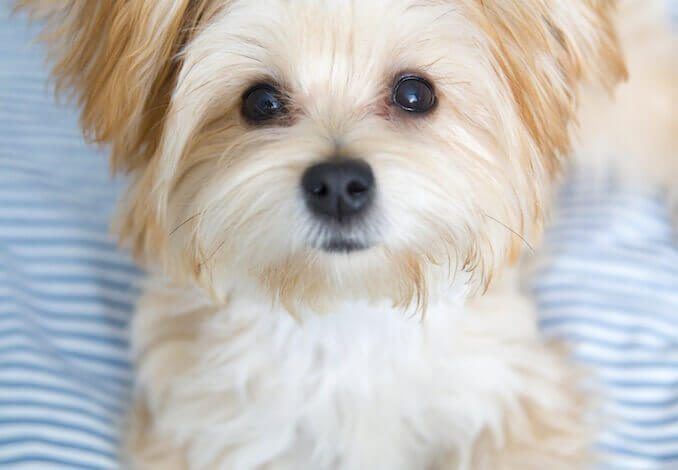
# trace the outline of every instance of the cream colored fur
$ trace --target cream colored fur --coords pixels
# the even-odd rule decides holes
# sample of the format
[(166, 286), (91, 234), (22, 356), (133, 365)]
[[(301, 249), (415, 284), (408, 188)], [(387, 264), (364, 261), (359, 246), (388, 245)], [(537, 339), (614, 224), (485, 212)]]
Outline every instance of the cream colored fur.
[(668, 190), (676, 211), (678, 198), (678, 29), (671, 22), (667, 1), (640, 2), (632, 0), (623, 0), (617, 15), (617, 23), (627, 64), (630, 71), (629, 79), (618, 87), (614, 94), (610, 95), (593, 88), (586, 89), (582, 99), (575, 156), (577, 166), (599, 178), (608, 178), (611, 173), (623, 184), (635, 190), (662, 187)]
[[(150, 274), (135, 316), (132, 335), (137, 374), (134, 403), (125, 433), (125, 463), (132, 468), (168, 470), (255, 469), (371, 469), (491, 470), (585, 468), (592, 463), (593, 427), (586, 421), (587, 403), (568, 355), (539, 337), (532, 303), (519, 292), (515, 264), (523, 249), (535, 247), (574, 132), (581, 161), (593, 166), (616, 165), (607, 156), (629, 156), (626, 173), (636, 173), (646, 148), (653, 161), (642, 174), (670, 186), (675, 169), (675, 113), (663, 101), (676, 99), (671, 36), (656, 28), (658, 0), (625, 2), (617, 18), (612, 0), (381, 0), (365, 1), (313, 0), (21, 0), (22, 5), (47, 22), (46, 31), (61, 88), (74, 91), (83, 110), (82, 126), (91, 140), (111, 146), (113, 166), (130, 173), (130, 190), (120, 209), (119, 230)], [(346, 255), (317, 250), (328, 230), (306, 210), (298, 185), (306, 167), (337, 154), (363, 159), (374, 169), (379, 193), (366, 224), (350, 233), (373, 247)], [(257, 128), (241, 118), (242, 93), (258, 81), (280, 86), (290, 109), (284, 122)], [(422, 74), (434, 84), (439, 102), (428, 116), (407, 116), (389, 102), (393, 80), (405, 72)], [(628, 7), (649, 13), (619, 24), (631, 68), (631, 79), (614, 102), (605, 98), (626, 74), (614, 27)], [(654, 117), (654, 125), (639, 133), (638, 103)], [(640, 41), (649, 54), (639, 55), (634, 48)]]
[(581, 419), (586, 404), (576, 386), (575, 377), (559, 350), (543, 342), (536, 331), (533, 308), (507, 280), (507, 286), (465, 307), (460, 294), (430, 306), (425, 319), (405, 315), (386, 304), (379, 306), (350, 304), (322, 317), (310, 316), (301, 324), (283, 311), (235, 291), (228, 306), (195, 308), (202, 295), (173, 286), (149, 285), (134, 326), (135, 353), (139, 361), (138, 378), (139, 406), (147, 407), (152, 420), (136, 421), (130, 444), (140, 468), (166, 468), (168, 456), (191, 464), (179, 468), (221, 469), (258, 468), (285, 469), (313, 468), (388, 469), (436, 468), (511, 469), (576, 468), (587, 460), (591, 435)]

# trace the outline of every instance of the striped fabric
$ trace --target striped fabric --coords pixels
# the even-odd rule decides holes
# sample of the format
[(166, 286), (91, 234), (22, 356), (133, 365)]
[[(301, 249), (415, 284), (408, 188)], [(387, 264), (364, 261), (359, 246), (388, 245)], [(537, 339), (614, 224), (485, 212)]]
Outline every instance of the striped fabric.
[(531, 288), (538, 302), (541, 327), (547, 335), (566, 340), (572, 347), (577, 357), (593, 371), (596, 384), (602, 392), (601, 413), (607, 425), (599, 444), (610, 469), (678, 469), (678, 247), (674, 241), (667, 206), (655, 195), (631, 194), (608, 185), (595, 192), (584, 178), (575, 178), (564, 193), (556, 224), (550, 230), (545, 256), (538, 261)]
[(6, 0), (0, 2), (0, 469), (116, 469), (117, 425), (131, 383), (126, 330), (137, 291), (134, 287), (140, 275), (126, 256), (117, 252), (115, 243), (106, 233), (118, 185), (110, 183), (104, 154), (98, 155), (82, 142), (73, 110), (56, 107), (46, 81), (40, 48), (28, 47), (36, 30), (28, 31), (25, 22), (10, 18)]
[[(9, 19), (6, 0), (0, 1), (0, 469), (116, 469), (117, 428), (131, 382), (126, 331), (140, 275), (126, 255), (118, 252), (106, 228), (120, 183), (109, 181), (104, 155), (84, 146), (79, 136), (74, 110), (55, 107), (46, 81), (40, 50), (27, 44), (34, 33), (21, 19)], [(593, 368), (604, 392), (600, 410), (609, 423), (598, 444), (606, 458), (602, 469), (678, 469), (678, 249), (671, 241), (671, 230), (665, 207), (656, 195), (632, 194), (610, 186), (594, 193), (583, 178), (576, 178), (565, 192), (558, 222), (550, 231), (546, 257), (537, 264), (531, 289), (540, 305), (542, 330), (572, 344), (579, 360)]]

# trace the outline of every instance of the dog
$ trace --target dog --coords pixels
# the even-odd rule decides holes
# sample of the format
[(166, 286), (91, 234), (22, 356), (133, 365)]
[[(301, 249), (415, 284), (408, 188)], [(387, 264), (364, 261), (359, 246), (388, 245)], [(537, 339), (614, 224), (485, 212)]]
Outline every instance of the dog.
[(19, 0), (18, 6), (43, 21), (58, 90), (73, 94), (81, 109), (81, 123), (87, 139), (110, 148), (112, 170), (129, 174), (130, 188), (121, 204), (116, 229), (149, 274), (131, 328), (137, 380), (122, 454), (127, 467), (143, 469), (576, 469), (592, 464), (595, 427), (587, 417), (591, 403), (566, 352), (539, 336), (533, 303), (518, 289), (520, 259), (537, 246), (558, 180), (571, 155), (592, 172), (614, 167), (625, 180), (669, 186), (676, 180), (676, 45), (663, 18), (661, 0), (296, 0)]

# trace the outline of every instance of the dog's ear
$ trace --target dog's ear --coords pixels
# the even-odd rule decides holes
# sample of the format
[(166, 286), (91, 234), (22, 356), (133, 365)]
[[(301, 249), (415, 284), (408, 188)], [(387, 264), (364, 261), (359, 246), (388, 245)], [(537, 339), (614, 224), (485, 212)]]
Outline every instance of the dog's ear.
[(178, 66), (177, 54), (198, 25), (210, 2), (202, 0), (17, 0), (17, 9), (26, 10), (37, 19), (45, 23), (43, 38), (49, 49), (54, 65), (53, 71), (59, 92), (74, 93), (81, 108), (81, 124), (87, 138), (95, 143), (110, 145), (112, 169), (122, 171), (132, 171), (145, 165), (151, 157), (159, 143)]
[(496, 68), (510, 88), (521, 117), (527, 128), (548, 169), (554, 171), (559, 167), (559, 158), (569, 150), (569, 137), (568, 128), (576, 112), (578, 87), (583, 81), (595, 82), (610, 88), (625, 77), (626, 71), (614, 27), (615, 0), (472, 0), (472, 5), (487, 36)]

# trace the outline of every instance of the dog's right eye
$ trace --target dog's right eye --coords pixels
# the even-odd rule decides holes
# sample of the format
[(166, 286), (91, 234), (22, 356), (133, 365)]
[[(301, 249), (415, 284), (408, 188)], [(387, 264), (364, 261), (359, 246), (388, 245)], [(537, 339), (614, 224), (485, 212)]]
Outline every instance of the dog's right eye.
[(279, 92), (275, 87), (265, 84), (260, 84), (251, 88), (244, 94), (242, 110), (243, 116), (248, 120), (255, 123), (259, 123), (271, 120), (281, 115), (284, 111), (284, 105)]
[(432, 110), (436, 104), (436, 97), (433, 85), (426, 79), (422, 77), (414, 75), (405, 75), (398, 80), (394, 86), (392, 99), (393, 103), (405, 111), (411, 113), (426, 113)]

